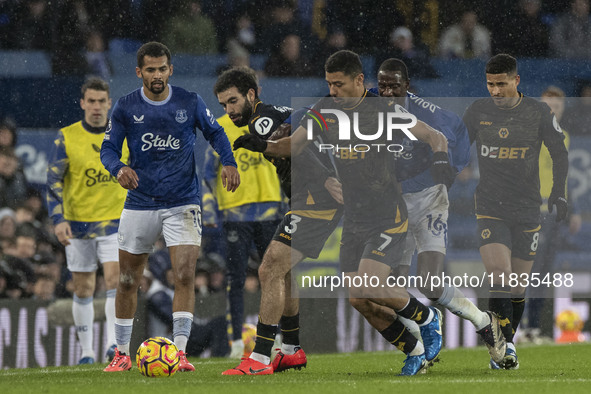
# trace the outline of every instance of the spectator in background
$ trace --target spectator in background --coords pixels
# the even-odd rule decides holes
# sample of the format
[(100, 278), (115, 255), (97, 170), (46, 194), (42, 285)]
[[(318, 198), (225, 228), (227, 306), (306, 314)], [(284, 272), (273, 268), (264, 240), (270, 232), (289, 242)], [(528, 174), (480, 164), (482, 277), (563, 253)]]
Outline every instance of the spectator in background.
[(571, 107), (566, 109), (561, 126), (568, 131), (570, 135), (591, 135), (591, 81), (586, 81), (581, 84), (579, 91), (579, 98), (575, 99), (575, 104)]
[(269, 16), (261, 19), (265, 21), (256, 32), (261, 34), (257, 39), (256, 50), (260, 53), (271, 55), (277, 51), (286, 37), (290, 35), (297, 35), (307, 46), (310, 38), (306, 31), (302, 26), (302, 23), (295, 10), (295, 6), (291, 0), (276, 0), (269, 10)]
[(314, 76), (324, 78), (325, 74), (324, 67), (324, 59), (327, 54), (331, 54), (343, 49), (347, 49), (348, 41), (346, 34), (343, 28), (339, 27), (335, 27), (328, 32), (325, 39), (321, 42), (312, 59), (312, 66), (314, 69)]
[(12, 147), (0, 147), (0, 207), (8, 207), (14, 209), (18, 204), (18, 203), (26, 198), (28, 186), (24, 173), (20, 165), (18, 157), (16, 156)]
[(441, 57), (448, 58), (472, 58), (489, 59), (491, 52), (491, 44), (490, 33), (483, 25), (479, 24), (477, 14), (473, 11), (467, 11), (462, 14), (460, 23), (451, 26), (443, 32), (439, 46), (439, 53)]
[(87, 64), (87, 70), (89, 74), (108, 80), (113, 72), (109, 61), (107, 52), (105, 50), (105, 43), (101, 34), (98, 30), (91, 30), (88, 35), (86, 42), (86, 48), (85, 57)]
[(290, 34), (284, 37), (279, 48), (273, 51), (266, 63), (264, 69), (265, 75), (272, 77), (304, 77), (313, 75), (314, 71), (311, 62), (302, 54), (301, 45), (301, 37), (295, 34)]
[(18, 3), (16, 8), (13, 22), (9, 33), (8, 46), (14, 49), (41, 50), (48, 51), (51, 47), (51, 35), (52, 23), (47, 0), (25, 0)]
[(570, 59), (591, 59), (591, 20), (589, 14), (589, 0), (571, 0), (571, 10), (564, 13), (554, 22), (551, 28), (550, 47), (550, 56), (554, 57)]
[(549, 30), (546, 24), (541, 21), (540, 0), (520, 0), (517, 5), (516, 9), (507, 17), (506, 26), (516, 26), (515, 30), (511, 28), (507, 29), (503, 28), (492, 31), (496, 52), (501, 52), (510, 53), (518, 57), (546, 57), (549, 46)]
[(84, 56), (84, 49), (89, 29), (89, 25), (93, 22), (92, 17), (87, 10), (83, 0), (65, 0), (62, 2), (56, 2), (55, 6), (55, 20), (53, 21), (54, 31), (54, 39), (52, 45), (52, 71), (54, 75), (85, 75), (87, 71), (86, 60)]
[(213, 23), (210, 18), (203, 14), (201, 10), (201, 2), (197, 0), (184, 0), (180, 5), (175, 16), (169, 19), (165, 24), (162, 41), (175, 53), (200, 55), (205, 54), (217, 53), (217, 45), (215, 29)]
[(428, 50), (422, 43), (415, 43), (412, 32), (406, 26), (400, 26), (392, 31), (388, 44), (376, 54), (376, 69), (374, 75), (377, 75), (377, 69), (387, 58), (397, 58), (403, 61), (409, 69), (413, 70), (413, 76), (418, 79), (423, 78), (437, 78), (438, 74), (430, 63), (430, 58)]
[(55, 300), (55, 291), (57, 283), (53, 277), (49, 275), (45, 274), (38, 275), (34, 284), (33, 291), (33, 299), (40, 301), (51, 301)]
[(2, 208), (0, 211), (0, 252), (5, 251), (8, 247), (8, 245), (15, 242), (16, 230), (17, 227), (16, 222), (16, 217), (15, 213), (12, 209), (8, 208)]
[(11, 118), (7, 117), (0, 122), (0, 148), (4, 147), (15, 148), (17, 139), (16, 127), (16, 123)]

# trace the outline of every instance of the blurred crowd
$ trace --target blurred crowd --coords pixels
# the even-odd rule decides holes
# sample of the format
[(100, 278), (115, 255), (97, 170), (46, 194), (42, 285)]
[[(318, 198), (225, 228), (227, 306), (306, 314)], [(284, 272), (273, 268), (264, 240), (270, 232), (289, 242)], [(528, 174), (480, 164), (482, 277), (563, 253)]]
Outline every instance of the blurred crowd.
[(231, 65), (248, 65), (250, 54), (262, 54), (268, 58), (263, 71), (270, 76), (323, 76), (322, 66), (327, 54), (346, 47), (361, 54), (375, 56), (377, 65), (384, 57), (402, 58), (413, 71), (416, 78), (434, 78), (438, 76), (428, 62), (432, 56), (444, 58), (487, 58), (493, 53), (506, 52), (517, 57), (580, 59), (591, 59), (591, 20), (589, 16), (589, 0), (432, 0), (426, 1), (352, 0), (105, 0), (100, 2), (87, 0), (1, 0), (0, 5), (0, 49), (46, 51), (51, 55), (53, 74), (71, 75), (92, 73), (104, 78), (110, 75), (109, 46), (118, 38), (140, 43), (150, 40), (162, 41), (176, 54), (227, 54)]

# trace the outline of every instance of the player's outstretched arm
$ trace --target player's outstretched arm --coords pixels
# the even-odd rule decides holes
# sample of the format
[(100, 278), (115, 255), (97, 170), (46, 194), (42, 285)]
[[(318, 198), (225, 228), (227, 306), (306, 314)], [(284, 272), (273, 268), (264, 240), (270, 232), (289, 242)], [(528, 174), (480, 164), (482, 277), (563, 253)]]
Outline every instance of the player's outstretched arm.
[(222, 168), (221, 178), (223, 187), (229, 192), (233, 192), (237, 189), (240, 184), (240, 176), (237, 168), (231, 165), (227, 165)]

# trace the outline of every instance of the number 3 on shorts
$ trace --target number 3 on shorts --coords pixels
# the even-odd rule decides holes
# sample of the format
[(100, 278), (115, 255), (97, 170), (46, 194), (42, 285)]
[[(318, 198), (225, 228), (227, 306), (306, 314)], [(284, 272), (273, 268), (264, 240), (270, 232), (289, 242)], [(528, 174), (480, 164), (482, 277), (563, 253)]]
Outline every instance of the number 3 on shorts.
[(297, 229), (297, 223), (299, 223), (302, 219), (302, 218), (296, 215), (292, 214), (291, 217), (291, 221), (289, 225), (290, 226), (285, 226), (284, 229), (287, 234), (293, 234)]

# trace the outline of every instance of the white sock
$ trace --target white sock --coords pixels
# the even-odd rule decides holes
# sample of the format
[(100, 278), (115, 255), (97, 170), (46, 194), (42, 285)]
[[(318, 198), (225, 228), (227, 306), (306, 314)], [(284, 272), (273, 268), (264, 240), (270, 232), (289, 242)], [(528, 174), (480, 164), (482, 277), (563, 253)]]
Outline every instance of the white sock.
[(118, 351), (123, 354), (130, 355), (130, 343), (132, 332), (134, 318), (129, 319), (115, 318), (115, 330), (117, 346)]
[(296, 350), (300, 348), (300, 346), (298, 345), (293, 345), (282, 343), (281, 348), (281, 352), (284, 354), (288, 355), (292, 355), (296, 353)]
[(473, 323), (477, 331), (483, 328), (490, 323), (490, 319), (487, 313), (482, 311), (475, 306), (473, 302), (466, 298), (464, 294), (458, 289), (454, 287), (446, 285), (441, 297), (437, 301), (437, 303), (443, 306), (459, 317), (466, 319)]
[(398, 320), (406, 327), (408, 331), (420, 341), (422, 342), (422, 338), (420, 333), (420, 329), (418, 325), (415, 321), (399, 316), (398, 315)]
[(424, 347), (422, 343), (423, 342), (417, 341), (417, 343), (415, 347), (409, 354), (411, 356), (416, 356), (424, 353)]
[(268, 365), (271, 363), (270, 357), (257, 353), (252, 352), (249, 358), (262, 363)]
[(172, 313), (173, 321), (173, 340), (179, 350), (185, 352), (193, 321), (193, 314), (189, 312), (182, 311), (178, 311)]
[(106, 295), (105, 310), (106, 320), (107, 342), (107, 349), (114, 344), (116, 344), (115, 327), (115, 303), (116, 289), (110, 289), (112, 290), (107, 290)]
[(95, 358), (95, 355), (92, 344), (93, 336), (93, 322), (94, 318), (93, 297), (81, 298), (74, 295), (73, 299), (72, 310), (73, 319), (76, 327), (78, 337), (82, 350), (82, 357), (90, 357)]

